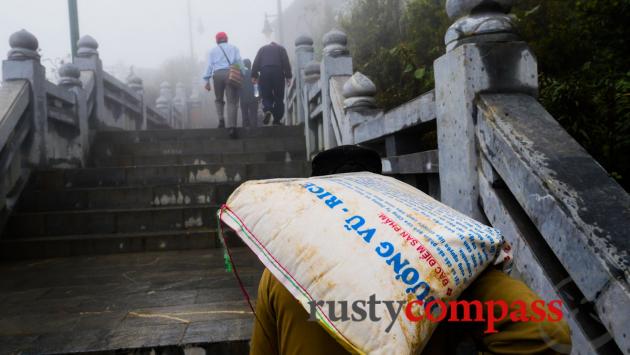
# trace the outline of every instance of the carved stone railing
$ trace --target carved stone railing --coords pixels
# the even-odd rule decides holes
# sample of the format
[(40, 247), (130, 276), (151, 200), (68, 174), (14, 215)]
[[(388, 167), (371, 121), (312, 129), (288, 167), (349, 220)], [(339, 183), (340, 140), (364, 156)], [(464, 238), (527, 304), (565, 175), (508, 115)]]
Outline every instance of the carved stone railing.
[(110, 121), (115, 123), (115, 127), (127, 130), (137, 130), (142, 129), (144, 117), (142, 97), (135, 92), (127, 85), (108, 73), (104, 72), (103, 77), (105, 103), (107, 111), (110, 116)]
[[(98, 43), (91, 36), (83, 36), (78, 43), (78, 52), (74, 62), (81, 71), (81, 80), (88, 95), (88, 110), (90, 129), (95, 130), (127, 130), (148, 129), (152, 128), (147, 121), (146, 109), (151, 106), (144, 99), (142, 80), (131, 72), (126, 84), (103, 70), (103, 66), (98, 53)], [(159, 127), (168, 126), (168, 117), (161, 117), (162, 122)]]
[(57, 84), (48, 81), (38, 53), (39, 43), (35, 36), (24, 30), (12, 34), (9, 40), (11, 49), (2, 64), (2, 82), (0, 88), (0, 199), (0, 229), (33, 169), (52, 167), (80, 167), (86, 164), (93, 133), (100, 130), (128, 130), (183, 127), (185, 110), (178, 111), (177, 125), (172, 124), (171, 116), (166, 116), (145, 104), (141, 79), (131, 76), (127, 85), (104, 71), (98, 53), (98, 43), (88, 35), (78, 41), (78, 52), (72, 63), (66, 63), (58, 71), (60, 78)]
[(630, 345), (628, 310), (630, 306), (630, 238), (630, 197), (576, 141), (572, 139), (537, 101), (538, 75), (536, 59), (527, 44), (518, 39), (512, 17), (508, 14), (515, 0), (447, 0), (447, 13), (455, 21), (445, 35), (446, 53), (434, 62), (435, 89), (407, 103), (386, 112), (376, 107), (374, 83), (360, 73), (353, 73), (344, 35), (336, 30), (324, 36), (322, 64), (313, 61), (312, 40), (304, 36), (296, 40), (296, 64), (295, 94), (290, 94), (292, 122), (304, 122), (309, 158), (319, 151), (342, 144), (360, 144), (377, 150), (383, 158), (383, 170), (421, 189), (461, 212), (501, 230), (515, 251), (515, 275), (521, 278), (545, 300), (562, 299), (564, 314), (571, 328), (573, 341), (572, 354), (612, 354), (628, 352)]
[(160, 86), (160, 94), (156, 101), (156, 110), (167, 118), (168, 126), (175, 128), (182, 128), (189, 127), (190, 118), (188, 118), (192, 112), (192, 108), (196, 105), (193, 101), (199, 101), (192, 98), (187, 102), (184, 86), (182, 83), (178, 83), (174, 94), (170, 83), (165, 81)]
[[(621, 349), (627, 349), (625, 340), (628, 329), (627, 311), (630, 307), (628, 295), (628, 251), (630, 247), (628, 232), (630, 221), (630, 197), (602, 168), (546, 111), (532, 96), (521, 94), (482, 94), (477, 101), (477, 121), (475, 134), (480, 148), (479, 158), (482, 166), (478, 173), (481, 205), (490, 222), (502, 230), (515, 247), (515, 257), (519, 259), (523, 277), (531, 283), (539, 285), (546, 297), (563, 299), (570, 307), (586, 313), (573, 320), (574, 328), (581, 327), (585, 334), (597, 334), (603, 340), (614, 338)], [(596, 341), (585, 345), (586, 336), (579, 345), (604, 353), (614, 353), (609, 343), (607, 350)], [(600, 319), (597, 323), (589, 318), (594, 316)]]
[(0, 226), (4, 226), (10, 210), (15, 203), (28, 177), (26, 171), (29, 164), (29, 155), (35, 153), (35, 148), (28, 152), (23, 151), (23, 147), (29, 148), (31, 145), (24, 142), (34, 129), (32, 121), (29, 116), (29, 83), (25, 80), (17, 80), (9, 82), (1, 82), (0, 87)]
[(297, 85), (297, 81), (299, 77), (293, 77), (288, 86), (286, 90), (285, 98), (286, 106), (285, 121), (287, 125), (298, 125), (301, 123), (300, 120), (304, 115), (300, 115), (299, 108), (299, 104), (297, 96), (298, 94)]

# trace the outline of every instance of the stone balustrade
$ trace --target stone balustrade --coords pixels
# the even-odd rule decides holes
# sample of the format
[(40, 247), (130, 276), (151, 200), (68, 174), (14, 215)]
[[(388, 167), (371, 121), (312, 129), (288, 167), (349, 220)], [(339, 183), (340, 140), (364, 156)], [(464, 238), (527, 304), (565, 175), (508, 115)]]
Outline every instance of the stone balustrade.
[(323, 52), (319, 62), (313, 52), (313, 40), (301, 35), (296, 41), (296, 87), (289, 97), (299, 116), (292, 122), (304, 122), (308, 156), (312, 158), (319, 151), (343, 144), (361, 144), (377, 150), (383, 156), (383, 171), (417, 187), (463, 213), (500, 229), (514, 248), (516, 273), (545, 300), (560, 299), (564, 304), (563, 312), (572, 330), (573, 354), (603, 354), (627, 352), (630, 347), (626, 312), (630, 307), (630, 261), (627, 231), (630, 227), (630, 197), (560, 126), (538, 102), (538, 70), (535, 56), (527, 44), (518, 38), (514, 19), (509, 13), (516, 0), (446, 0), (446, 10), (453, 23), (445, 35), (446, 53), (434, 62), (435, 89), (387, 112), (378, 108), (374, 83), (362, 73), (354, 72), (345, 34), (334, 29), (322, 38)]
[(2, 64), (2, 83), (0, 87), (0, 186), (0, 228), (13, 205), (32, 170), (50, 167), (82, 167), (86, 164), (94, 131), (109, 130), (130, 130), (184, 127), (187, 121), (186, 110), (181, 108), (181, 99), (178, 105), (176, 120), (154, 109), (144, 101), (143, 80), (132, 74), (126, 84), (104, 71), (98, 50), (98, 42), (90, 36), (83, 36), (78, 42), (78, 52), (72, 63), (65, 63), (58, 69), (59, 83), (47, 81), (45, 69), (40, 62), (39, 43), (36, 37), (25, 29), (10, 35), (9, 42), (11, 48)]

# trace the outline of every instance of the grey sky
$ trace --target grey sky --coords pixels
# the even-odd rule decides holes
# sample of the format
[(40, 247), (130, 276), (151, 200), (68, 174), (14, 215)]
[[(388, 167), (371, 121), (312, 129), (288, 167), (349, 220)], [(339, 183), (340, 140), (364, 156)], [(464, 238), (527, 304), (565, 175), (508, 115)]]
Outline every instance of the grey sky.
[[(89, 34), (99, 42), (101, 57), (105, 65), (133, 65), (141, 67), (157, 68), (168, 58), (189, 54), (186, 0), (78, 0), (81, 35)], [(276, 0), (192, 0), (194, 47), (197, 57), (203, 57), (213, 44), (214, 34), (219, 31), (227, 31), (231, 42), (240, 47), (243, 57), (253, 57), (260, 46), (268, 41), (261, 32), (265, 13), (276, 14)], [(31, 32), (38, 38), (43, 58), (63, 58), (70, 52), (69, 43), (67, 0), (0, 0), (0, 54), (4, 60), (9, 49), (8, 40), (11, 33), (23, 28)], [(284, 8), (293, 0), (283, 0)], [(199, 32), (201, 26), (204, 32)]]

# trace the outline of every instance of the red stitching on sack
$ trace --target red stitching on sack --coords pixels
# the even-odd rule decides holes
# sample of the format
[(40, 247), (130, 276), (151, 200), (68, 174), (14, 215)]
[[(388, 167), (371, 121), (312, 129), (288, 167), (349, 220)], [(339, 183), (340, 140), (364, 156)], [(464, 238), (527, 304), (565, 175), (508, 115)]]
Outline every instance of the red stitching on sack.
[[(242, 227), (246, 229), (256, 241), (262, 249), (264, 249), (273, 260), (277, 263), (279, 267), (283, 269), (290, 278), (309, 296), (311, 300), (315, 300), (310, 294), (288, 271), (265, 247), (250, 229), (246, 225), (242, 219), (232, 210), (225, 204), (221, 207), (221, 211), (220, 218), (221, 218), (224, 209), (228, 210), (237, 220), (241, 223)], [(345, 337), (345, 336), (326, 315), (319, 305), (316, 305), (320, 310), (321, 313), (328, 321), (333, 327), (348, 343), (352, 344), (352, 342)]]

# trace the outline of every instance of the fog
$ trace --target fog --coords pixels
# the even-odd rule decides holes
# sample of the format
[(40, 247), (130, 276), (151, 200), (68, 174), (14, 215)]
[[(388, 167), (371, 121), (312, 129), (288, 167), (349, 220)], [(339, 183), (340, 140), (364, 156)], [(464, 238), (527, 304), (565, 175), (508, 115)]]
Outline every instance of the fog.
[[(170, 58), (188, 56), (190, 52), (186, 0), (78, 0), (80, 35), (90, 34), (99, 42), (101, 58), (105, 66), (157, 68)], [(277, 0), (191, 0), (192, 10), (192, 23), (195, 57), (201, 61), (214, 43), (214, 34), (219, 31), (227, 32), (232, 43), (240, 47), (243, 57), (253, 57), (259, 47), (268, 41), (262, 33), (265, 12), (274, 15), (277, 11)], [(9, 49), (8, 38), (12, 33), (23, 28), (33, 33), (39, 40), (43, 64), (49, 66), (52, 61), (68, 58), (70, 47), (67, 0), (0, 0), (0, 54), (4, 60)], [(283, 6), (288, 6), (293, 0), (283, 0)]]
[[(172, 85), (184, 83), (187, 95), (201, 94), (204, 120), (196, 128), (214, 127), (218, 122), (214, 107), (213, 95), (204, 91), (201, 77), (204, 71), (208, 51), (215, 45), (215, 34), (220, 31), (227, 32), (230, 42), (240, 48), (242, 57), (253, 59), (260, 47), (270, 41), (262, 32), (265, 21), (265, 13), (269, 14), (272, 30), (276, 30), (275, 17), (278, 11), (278, 0), (190, 0), (194, 61), (190, 61), (190, 48), (187, 0), (78, 0), (79, 24), (80, 35), (90, 35), (98, 41), (100, 58), (106, 71), (125, 82), (133, 66), (134, 73), (144, 80), (144, 97), (149, 102), (154, 102), (160, 94), (160, 84), (165, 81)], [(38, 38), (42, 63), (47, 69), (47, 79), (55, 83), (59, 80), (57, 70), (63, 62), (71, 61), (70, 37), (67, 0), (0, 0), (0, 55), (4, 60), (10, 48), (8, 42), (10, 35), (18, 30), (26, 29)], [(285, 45), (291, 57), (294, 52), (293, 43), (299, 34), (311, 34), (316, 40), (333, 27), (333, 20), (339, 6), (349, 0), (281, 0), (284, 14), (283, 21)], [(271, 36), (275, 40), (278, 33), (274, 32)]]

